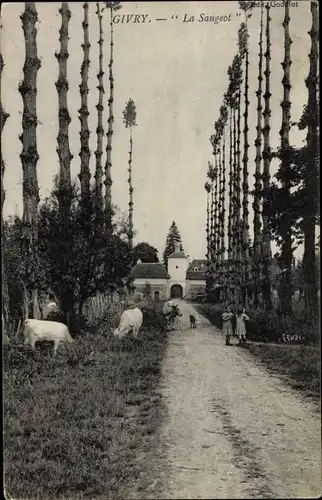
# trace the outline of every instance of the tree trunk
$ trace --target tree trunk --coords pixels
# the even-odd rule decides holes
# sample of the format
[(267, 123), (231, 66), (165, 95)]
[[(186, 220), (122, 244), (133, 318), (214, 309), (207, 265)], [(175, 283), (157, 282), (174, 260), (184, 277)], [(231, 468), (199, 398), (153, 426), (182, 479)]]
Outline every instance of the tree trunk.
[(218, 166), (218, 155), (216, 155), (215, 158), (214, 182), (214, 188), (215, 192), (214, 197), (214, 232), (215, 254), (215, 262), (216, 270), (218, 270), (218, 260), (220, 248), (219, 247), (220, 243), (219, 236), (219, 227), (218, 220), (219, 208), (219, 204), (218, 187), (220, 183), (219, 171)]
[(37, 55), (37, 35), (36, 24), (38, 16), (34, 3), (25, 2), (25, 11), (21, 16), (25, 42), (25, 61), (23, 69), (24, 78), (19, 87), (23, 102), (22, 128), (23, 132), (20, 138), (23, 148), (20, 156), (23, 170), (23, 210), (22, 233), (22, 251), (24, 267), (24, 281), (25, 285), (24, 304), (25, 319), (29, 314), (29, 307), (32, 300), (32, 312), (33, 318), (38, 319), (40, 315), (37, 290), (39, 261), (38, 260), (38, 214), (39, 192), (37, 176), (37, 164), (39, 157), (37, 150), (37, 136), (36, 132), (37, 124), (36, 100), (37, 92), (37, 73), (42, 64)]
[(215, 246), (216, 242), (215, 237), (215, 204), (214, 187), (214, 183), (212, 179), (211, 188), (211, 230), (210, 234), (211, 234), (210, 242), (211, 260), (212, 264), (214, 263), (215, 257), (216, 248)]
[(81, 145), (81, 150), (79, 154), (81, 162), (79, 178), (81, 186), (81, 196), (84, 207), (87, 205), (90, 194), (90, 159), (91, 155), (89, 147), (89, 141), (90, 133), (88, 123), (88, 118), (89, 114), (88, 107), (88, 96), (89, 88), (88, 90), (89, 67), (90, 63), (89, 56), (90, 51), (89, 34), (88, 28), (89, 24), (88, 15), (89, 4), (86, 1), (83, 5), (84, 13), (84, 19), (82, 24), (84, 36), (84, 42), (82, 46), (83, 50), (83, 62), (81, 68), (81, 83), (79, 87), (80, 88), (81, 102), (81, 107), (78, 112), (81, 125), (80, 139)]
[(264, 74), (265, 76), (265, 91), (264, 95), (265, 105), (263, 115), (264, 120), (263, 135), (263, 140), (264, 144), (263, 151), (263, 173), (262, 177), (263, 187), (263, 210), (262, 214), (263, 222), (263, 256), (262, 260), (263, 266), (263, 286), (262, 286), (264, 306), (268, 310), (272, 309), (271, 292), (271, 237), (268, 223), (270, 208), (270, 202), (268, 198), (268, 193), (270, 185), (270, 164), (271, 160), (270, 139), (270, 118), (271, 114), (270, 103), (270, 99), (271, 95), (270, 90), (270, 62), (271, 58), (270, 47), (270, 8), (267, 4), (266, 9), (266, 50), (265, 55), (266, 65)]
[[(1, 267), (2, 289), (2, 308), (3, 332), (7, 333), (9, 329), (9, 297), (7, 280), (6, 269), (6, 265), (4, 257), (5, 237), (4, 232), (3, 210), (5, 198), (4, 182), (5, 164), (2, 155), (2, 150), (0, 151), (1, 157)], [(0, 100), (0, 137), (2, 143), (2, 132), (6, 121), (9, 116), (5, 111)], [(2, 54), (0, 52), (0, 85), (2, 78), (2, 72), (4, 65)], [(1, 93), (0, 98), (1, 100)]]
[(233, 109), (230, 104), (229, 113), (229, 194), (229, 203), (228, 226), (228, 261), (226, 270), (227, 294), (227, 300), (230, 301), (231, 299), (232, 275), (233, 268), (232, 264), (233, 256), (233, 184), (234, 180), (233, 173), (233, 132), (232, 134), (233, 126)]
[(222, 173), (221, 140), (219, 136), (218, 146), (217, 163), (217, 207), (217, 240), (216, 247), (217, 245), (216, 266), (217, 282), (221, 283), (222, 264), (221, 260), (222, 256), (221, 237), (221, 222), (222, 204), (221, 206), (222, 200), (222, 192), (221, 194), (222, 186)]
[(98, 118), (98, 125), (96, 130), (97, 134), (97, 148), (95, 152), (96, 161), (95, 176), (95, 195), (96, 213), (97, 227), (101, 227), (103, 223), (103, 171), (102, 166), (103, 144), (104, 129), (103, 128), (103, 112), (104, 108), (103, 103), (104, 88), (103, 79), (104, 74), (103, 67), (103, 46), (104, 40), (103, 40), (102, 17), (99, 4), (97, 1), (96, 6), (97, 8), (96, 13), (98, 17), (99, 25), (99, 71), (97, 75), (99, 95), (98, 104), (96, 105)]
[(62, 24), (59, 31), (60, 35), (60, 52), (55, 54), (59, 64), (59, 74), (56, 86), (58, 94), (59, 118), (59, 132), (57, 138), (57, 142), (58, 146), (57, 151), (59, 159), (60, 168), (59, 175), (59, 207), (61, 222), (65, 226), (69, 219), (70, 215), (72, 193), (71, 182), (71, 176), (70, 167), (73, 156), (70, 151), (68, 130), (71, 119), (68, 109), (67, 96), (69, 87), (67, 77), (67, 61), (69, 57), (68, 48), (68, 42), (69, 34), (68, 30), (71, 14), (68, 3), (62, 1), (62, 5), (59, 10), (62, 20)]
[(233, 263), (232, 267), (233, 275), (232, 273), (234, 291), (233, 295), (234, 305), (239, 304), (240, 300), (241, 271), (240, 266), (240, 188), (240, 163), (240, 143), (240, 111), (239, 113), (240, 98), (239, 91), (236, 96), (236, 104), (233, 115), (233, 229), (232, 239), (233, 245)]
[(307, 112), (308, 120), (307, 127), (308, 127), (306, 140), (308, 152), (304, 180), (305, 184), (307, 205), (305, 210), (303, 219), (304, 237), (304, 249), (303, 266), (305, 287), (304, 292), (305, 309), (308, 317), (317, 315), (318, 310), (316, 261), (315, 250), (315, 232), (316, 220), (318, 213), (319, 160), (318, 133), (318, 51), (319, 30), (318, 19), (318, 5), (316, 0), (311, 0), (312, 27), (309, 33), (311, 40), (311, 50), (309, 55), (310, 63), (309, 75), (306, 81), (306, 85), (308, 90), (308, 97)]
[(132, 127), (130, 127), (130, 148), (129, 152), (128, 171), (129, 175), (128, 179), (129, 189), (129, 245), (132, 250), (133, 247), (133, 191), (134, 191), (132, 183), (132, 158), (133, 148), (132, 131)]
[(226, 214), (225, 206), (226, 176), (226, 150), (225, 135), (223, 131), (222, 157), (222, 173), (221, 196), (221, 212), (220, 216), (221, 234), (220, 232), (221, 240), (221, 259), (224, 264), (225, 258), (225, 212)]
[(236, 157), (237, 161), (236, 170), (236, 286), (236, 302), (240, 304), (243, 279), (243, 270), (242, 251), (243, 237), (241, 213), (241, 170), (242, 172), (241, 163), (241, 87), (240, 85), (237, 95), (237, 134), (236, 141), (237, 139)]
[(207, 207), (206, 214), (207, 218), (206, 223), (206, 235), (207, 247), (207, 251), (206, 256), (208, 265), (209, 267), (210, 261), (210, 252), (209, 243), (210, 223), (210, 212), (209, 208), (210, 202), (209, 197), (210, 199), (209, 192), (210, 192), (209, 188), (210, 186), (206, 183), (205, 187), (207, 194)]
[[(63, 234), (68, 235), (70, 227), (70, 217), (72, 196), (71, 177), (71, 172), (70, 168), (73, 155), (71, 154), (69, 142), (69, 126), (71, 119), (68, 109), (68, 105), (67, 96), (69, 87), (67, 77), (67, 63), (69, 56), (68, 50), (69, 28), (69, 23), (71, 16), (68, 3), (63, 2), (59, 11), (61, 15), (62, 23), (59, 31), (60, 53), (55, 53), (59, 66), (59, 73), (56, 85), (58, 96), (58, 107), (59, 129), (57, 140), (58, 145), (57, 150), (60, 165), (59, 176), (59, 193), (58, 198), (60, 219), (60, 223)], [(69, 273), (67, 256), (69, 243), (67, 237), (62, 243), (61, 272), (64, 284)], [(68, 293), (66, 292), (61, 295), (63, 311), (69, 309), (71, 300)], [(66, 314), (65, 320), (68, 324), (68, 318)]]
[(249, 98), (249, 61), (248, 38), (247, 15), (245, 24), (246, 28), (246, 34), (245, 65), (244, 104), (245, 102), (244, 113), (244, 120), (243, 135), (244, 139), (243, 160), (243, 177), (242, 188), (243, 196), (242, 205), (243, 209), (242, 218), (242, 250), (241, 254), (243, 274), (243, 295), (245, 304), (247, 307), (247, 284), (250, 278), (249, 273), (249, 211), (248, 204), (249, 206), (248, 196), (249, 192), (248, 179), (248, 163), (249, 159), (248, 154), (249, 147), (248, 136), (249, 127), (248, 126)]
[[(283, 23), (284, 31), (284, 60), (282, 64), (284, 76), (282, 80), (283, 88), (283, 100), (281, 104), (282, 110), (282, 123), (280, 132), (281, 140), (281, 169), (283, 173), (283, 181), (282, 181), (285, 198), (290, 198), (290, 183), (288, 173), (291, 161), (292, 154), (289, 141), (290, 117), (291, 102), (290, 101), (290, 91), (291, 87), (290, 80), (290, 70), (291, 64), (290, 51), (291, 41), (289, 31), (289, 24), (290, 20), (289, 11), (289, 0), (285, 0), (285, 15)], [(284, 276), (281, 283), (281, 306), (283, 315), (287, 315), (292, 313), (292, 291), (291, 276), (292, 260), (293, 256), (292, 251), (292, 227), (289, 214), (285, 212), (281, 230), (282, 244), (280, 262), (284, 272)]]
[(105, 222), (108, 228), (111, 228), (112, 224), (113, 209), (112, 208), (112, 180), (111, 176), (112, 160), (112, 139), (113, 133), (114, 113), (113, 109), (114, 99), (114, 79), (113, 75), (114, 49), (113, 15), (113, 7), (111, 3), (110, 10), (110, 50), (109, 73), (109, 89), (110, 93), (108, 103), (108, 123), (107, 142), (106, 153), (105, 176)]
[[(225, 212), (226, 214), (225, 205), (226, 176), (226, 154), (225, 131), (225, 124), (224, 122), (223, 133), (222, 156), (222, 174), (221, 197), (221, 202), (220, 225), (220, 237), (221, 241), (220, 245), (221, 249), (221, 253), (220, 257), (221, 263), (221, 271), (220, 282), (222, 286), (221, 290), (220, 299), (221, 303), (226, 300), (226, 287), (227, 289), (226, 280), (226, 276), (225, 247)], [(227, 119), (227, 114), (225, 119)]]
[(208, 171), (207, 175), (211, 182), (210, 187), (211, 198), (210, 201), (210, 255), (211, 265), (213, 266), (214, 261), (215, 257), (215, 250), (216, 250), (215, 246), (216, 242), (215, 235), (215, 207), (214, 184), (214, 169), (212, 164), (208, 161)]
[(263, 17), (264, 5), (261, 4), (260, 36), (259, 43), (258, 91), (256, 91), (257, 101), (257, 124), (256, 128), (257, 134), (255, 141), (256, 152), (255, 163), (255, 174), (253, 210), (254, 212), (254, 249), (253, 253), (254, 257), (254, 271), (253, 275), (254, 279), (254, 292), (253, 296), (255, 309), (259, 304), (259, 289), (261, 277), (261, 196), (262, 182), (261, 184), (262, 175), (261, 171), (262, 155), (262, 92), (263, 70)]
[(232, 269), (232, 273), (234, 288), (234, 294), (236, 291), (236, 282), (237, 254), (237, 246), (238, 236), (236, 232), (237, 226), (237, 204), (238, 206), (237, 197), (237, 130), (236, 111), (236, 107), (234, 107), (233, 112), (233, 173), (232, 196), (233, 200), (232, 205), (233, 205), (232, 210), (232, 242), (233, 254)]

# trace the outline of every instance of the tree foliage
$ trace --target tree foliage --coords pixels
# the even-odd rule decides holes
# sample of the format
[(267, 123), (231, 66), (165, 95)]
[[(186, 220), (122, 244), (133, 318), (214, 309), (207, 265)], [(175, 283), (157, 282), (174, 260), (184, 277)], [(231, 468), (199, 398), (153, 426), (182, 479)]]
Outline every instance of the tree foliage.
[(168, 236), (167, 234), (165, 249), (163, 255), (163, 263), (167, 270), (167, 260), (169, 255), (175, 251), (175, 243), (178, 242), (180, 243), (180, 249), (182, 253), (184, 251), (180, 233), (175, 221), (173, 221), (169, 229)]
[(135, 103), (134, 103), (133, 99), (130, 98), (126, 104), (125, 108), (123, 111), (123, 123), (125, 124), (126, 128), (130, 128), (137, 125), (136, 122), (136, 116), (137, 116)]
[(133, 260), (135, 264), (139, 259), (140, 259), (142, 263), (155, 263), (159, 262), (158, 255), (158, 251), (157, 249), (146, 242), (140, 242), (134, 247), (133, 252)]
[(3, 254), (7, 277), (8, 294), (10, 298), (9, 305), (10, 318), (16, 322), (21, 318), (22, 314), (23, 292), (23, 267), (21, 255), (21, 245), (22, 223), (21, 219), (17, 216), (10, 216), (4, 223)]
[[(60, 187), (56, 178), (54, 188), (50, 196), (41, 204), (39, 212), (39, 263), (38, 286), (40, 291), (52, 290), (59, 300), (59, 305), (66, 319), (67, 312), (73, 318), (79, 318), (85, 300), (99, 292), (112, 292), (124, 286), (132, 264), (130, 248), (127, 241), (123, 237), (124, 227), (114, 223), (112, 236), (108, 230), (97, 231), (95, 227), (95, 188), (91, 191), (89, 201), (86, 207), (88, 218), (84, 219), (80, 201), (82, 196), (74, 184), (72, 188), (72, 198), (70, 214), (62, 232), (59, 210)], [(8, 220), (5, 225), (6, 247), (6, 252), (5, 256), (10, 278), (8, 282), (9, 292), (11, 299), (11, 312), (15, 317), (19, 317), (21, 310), (22, 287), (21, 244), (21, 232), (22, 224), (20, 218), (16, 217)], [(65, 251), (65, 259), (60, 258)], [(67, 237), (69, 245), (65, 245)]]

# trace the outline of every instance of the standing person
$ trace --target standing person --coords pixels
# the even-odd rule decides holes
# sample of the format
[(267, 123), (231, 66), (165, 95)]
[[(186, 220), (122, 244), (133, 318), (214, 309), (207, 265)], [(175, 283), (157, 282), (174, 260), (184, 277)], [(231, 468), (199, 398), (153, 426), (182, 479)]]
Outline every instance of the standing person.
[(241, 308), (240, 307), (237, 311), (236, 320), (236, 335), (238, 335), (239, 343), (239, 344), (247, 342), (246, 341), (246, 330), (245, 321), (249, 320), (249, 317), (245, 314), (245, 309)]
[(223, 326), (222, 327), (222, 333), (227, 336), (226, 337), (226, 345), (231, 345), (230, 341), (230, 337), (233, 335), (232, 320), (232, 319), (234, 315), (231, 310), (231, 306), (227, 306), (225, 311), (222, 315)]

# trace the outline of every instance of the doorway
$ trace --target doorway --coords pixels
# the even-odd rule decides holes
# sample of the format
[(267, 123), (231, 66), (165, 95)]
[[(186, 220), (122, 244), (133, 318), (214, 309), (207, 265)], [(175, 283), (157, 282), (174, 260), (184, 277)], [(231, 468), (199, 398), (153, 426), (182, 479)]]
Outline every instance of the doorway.
[(177, 284), (176, 284), (171, 287), (170, 295), (171, 293), (171, 298), (182, 298), (183, 294), (183, 290), (181, 285)]

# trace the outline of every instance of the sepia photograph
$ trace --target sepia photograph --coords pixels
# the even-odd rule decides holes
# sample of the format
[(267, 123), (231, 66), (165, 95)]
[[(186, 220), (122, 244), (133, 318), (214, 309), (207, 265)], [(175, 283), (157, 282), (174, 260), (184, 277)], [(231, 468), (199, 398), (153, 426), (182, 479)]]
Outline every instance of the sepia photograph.
[(7, 500), (110, 500), (320, 498), (322, 493), (320, 274), (319, 0), (276, 0), (150, 1), (1, 3), (0, 83), (1, 137), (1, 210), (3, 494)]

